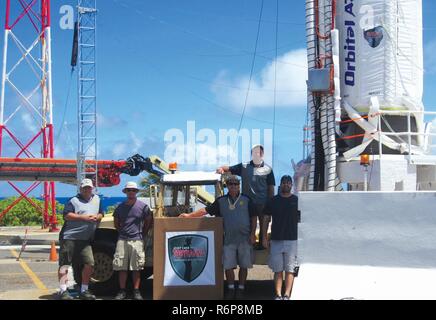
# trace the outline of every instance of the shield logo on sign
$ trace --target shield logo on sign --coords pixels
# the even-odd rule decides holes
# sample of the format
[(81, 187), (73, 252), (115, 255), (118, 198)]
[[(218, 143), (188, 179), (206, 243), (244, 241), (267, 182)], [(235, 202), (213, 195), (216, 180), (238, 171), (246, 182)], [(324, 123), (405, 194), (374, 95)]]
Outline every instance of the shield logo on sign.
[(200, 235), (186, 234), (188, 235), (181, 235), (172, 237), (168, 239), (168, 253), (171, 266), (175, 273), (183, 280), (189, 283), (193, 281), (201, 275), (206, 265), (208, 257), (208, 238)]
[(378, 26), (378, 27), (364, 31), (364, 36), (367, 41), (372, 48), (375, 48), (379, 46), (384, 37), (383, 30), (384, 30), (382, 26)]

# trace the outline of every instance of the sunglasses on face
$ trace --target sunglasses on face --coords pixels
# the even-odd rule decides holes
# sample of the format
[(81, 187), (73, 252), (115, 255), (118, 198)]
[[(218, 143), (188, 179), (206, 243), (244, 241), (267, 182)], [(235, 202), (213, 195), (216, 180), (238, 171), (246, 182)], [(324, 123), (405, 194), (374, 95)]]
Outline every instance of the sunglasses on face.
[(139, 190), (135, 189), (126, 189), (126, 192), (136, 192)]
[(229, 186), (239, 186), (239, 183), (228, 183)]

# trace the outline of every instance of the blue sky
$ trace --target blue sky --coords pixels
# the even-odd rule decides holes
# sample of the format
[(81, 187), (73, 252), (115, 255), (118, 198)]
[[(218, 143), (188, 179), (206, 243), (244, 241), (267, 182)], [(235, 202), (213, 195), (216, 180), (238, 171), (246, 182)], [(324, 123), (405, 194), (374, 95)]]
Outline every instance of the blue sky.
[[(165, 134), (175, 129), (187, 136), (188, 121), (194, 121), (197, 135), (202, 129), (209, 129), (219, 137), (219, 130), (238, 129), (244, 107), (257, 33), (261, 0), (224, 0), (216, 1), (194, 0), (163, 0), (159, 1), (139, 0), (98, 0), (98, 104), (99, 124), (98, 128), (99, 154), (100, 159), (124, 159), (136, 153), (146, 156), (155, 154), (164, 157), (167, 145), (164, 140)], [(273, 130), (273, 166), (277, 179), (285, 173), (292, 174), (291, 160), (300, 161), (303, 153), (303, 128), (306, 116), (305, 91), (305, 15), (304, 0), (290, 1), (279, 0), (276, 119), (273, 126), (274, 82), (273, 72), (276, 53), (276, 1), (265, 1), (263, 10), (252, 82), (242, 126), (253, 137), (253, 130), (267, 134)], [(75, 5), (76, 0), (52, 1), (52, 40), (53, 50), (54, 112), (57, 141), (57, 156), (64, 158), (74, 158), (77, 149), (76, 92), (75, 79), (70, 89), (72, 94), (67, 102), (70, 74), (70, 60), (73, 31), (61, 29), (59, 22), (63, 16), (59, 11), (62, 5)], [(424, 104), (427, 111), (436, 111), (436, 20), (436, 3), (431, 0), (423, 0), (424, 22), (425, 81)], [(181, 165), (182, 170), (213, 170), (218, 164), (201, 164), (197, 163)], [(58, 196), (69, 196), (75, 192), (75, 188), (57, 184)], [(106, 195), (121, 195), (121, 186), (99, 190)], [(250, 154), (240, 145), (236, 154), (239, 160), (247, 160)], [(2, 186), (0, 196), (14, 194)], [(4, 3), (0, 8), (0, 21), (4, 21)], [(123, 176), (122, 182), (140, 179)], [(225, 159), (225, 150), (219, 149), (221, 159)], [(200, 146), (201, 150), (210, 154), (211, 150)], [(3, 36), (0, 43), (3, 48)], [(65, 111), (64, 126), (62, 121)]]

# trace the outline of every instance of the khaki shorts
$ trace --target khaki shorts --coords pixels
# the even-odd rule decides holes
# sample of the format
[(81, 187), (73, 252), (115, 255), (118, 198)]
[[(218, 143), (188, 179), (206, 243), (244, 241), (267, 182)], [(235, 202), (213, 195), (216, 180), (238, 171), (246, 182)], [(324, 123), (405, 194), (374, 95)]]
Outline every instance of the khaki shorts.
[(116, 250), (114, 255), (113, 266), (113, 271), (126, 271), (130, 270), (137, 271), (144, 269), (145, 261), (144, 243), (143, 240), (123, 240), (119, 239), (117, 243)]
[(225, 270), (234, 269), (239, 265), (240, 268), (253, 268), (253, 257), (254, 259), (253, 249), (252, 245), (247, 241), (239, 244), (234, 244), (224, 245), (223, 250), (223, 266)]

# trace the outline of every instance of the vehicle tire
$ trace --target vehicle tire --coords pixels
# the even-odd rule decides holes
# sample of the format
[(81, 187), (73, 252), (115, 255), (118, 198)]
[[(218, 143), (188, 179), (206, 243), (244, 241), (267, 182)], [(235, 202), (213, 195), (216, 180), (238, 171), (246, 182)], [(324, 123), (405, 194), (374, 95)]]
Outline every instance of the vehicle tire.
[(114, 295), (119, 289), (118, 278), (118, 274), (113, 269), (113, 260), (115, 249), (116, 248), (105, 243), (97, 243), (99, 242), (93, 244), (94, 266), (94, 272), (91, 278), (90, 284), (90, 288), (93, 293), (97, 295), (104, 296)]

